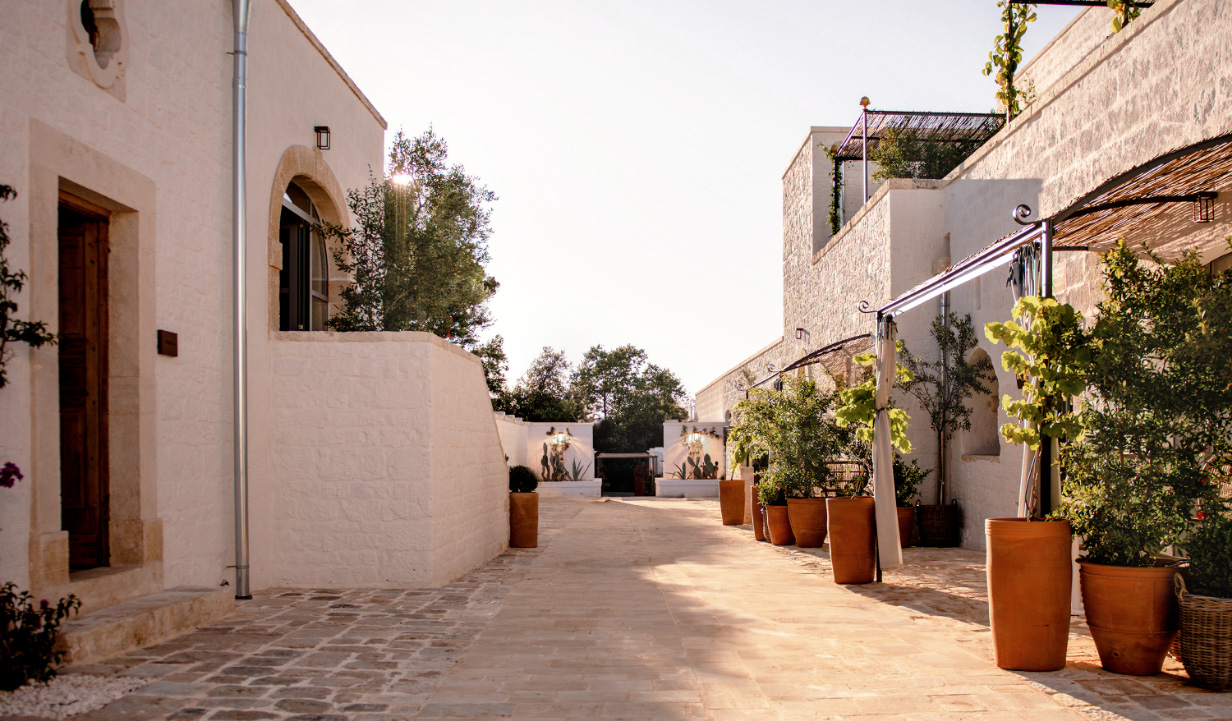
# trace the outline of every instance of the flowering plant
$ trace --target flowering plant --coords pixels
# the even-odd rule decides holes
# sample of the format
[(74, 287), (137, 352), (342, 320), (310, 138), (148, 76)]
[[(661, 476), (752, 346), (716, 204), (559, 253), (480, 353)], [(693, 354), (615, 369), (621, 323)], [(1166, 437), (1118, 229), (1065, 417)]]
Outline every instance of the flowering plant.
[(82, 605), (74, 595), (59, 600), (53, 605), (42, 599), (36, 609), (29, 592), (19, 591), (12, 582), (0, 586), (0, 690), (9, 691), (17, 689), (29, 681), (46, 683), (56, 676), (55, 666), (64, 658), (65, 650), (56, 647), (60, 623)]

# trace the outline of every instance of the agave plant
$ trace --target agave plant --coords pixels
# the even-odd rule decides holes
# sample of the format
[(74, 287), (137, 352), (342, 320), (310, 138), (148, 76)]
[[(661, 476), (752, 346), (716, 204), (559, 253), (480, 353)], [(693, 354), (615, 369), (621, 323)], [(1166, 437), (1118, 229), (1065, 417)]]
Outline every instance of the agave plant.
[(673, 473), (674, 477), (683, 480), (687, 478), (689, 474), (687, 462), (682, 462), (676, 466)]
[(589, 468), (590, 464), (588, 463), (584, 465), (579, 464), (577, 460), (571, 461), (570, 476), (570, 480), (575, 481), (580, 481)]

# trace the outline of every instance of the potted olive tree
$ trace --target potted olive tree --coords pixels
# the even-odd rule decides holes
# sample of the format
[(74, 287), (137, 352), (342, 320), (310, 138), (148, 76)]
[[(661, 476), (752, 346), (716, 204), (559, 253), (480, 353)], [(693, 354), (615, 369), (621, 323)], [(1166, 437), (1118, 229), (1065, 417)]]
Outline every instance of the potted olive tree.
[(538, 506), (538, 494), (535, 492), (539, 481), (534, 472), (528, 466), (516, 465), (509, 469), (510, 508), (509, 518), (510, 528), (510, 546), (516, 548), (537, 548)]
[(1098, 318), (1091, 332), (1092, 361), (1086, 375), (1091, 391), (1081, 410), (1082, 437), (1062, 450), (1061, 463), (1065, 470), (1063, 514), (1082, 538), (1086, 556), (1081, 562), (1080, 578), (1084, 605), (1102, 663), (1106, 670), (1133, 675), (1158, 674), (1179, 626), (1174, 587), (1177, 560), (1161, 556), (1168, 548), (1191, 543), (1205, 560), (1205, 540), (1218, 535), (1215, 523), (1193, 527), (1194, 512), (1222, 517), (1228, 505), (1212, 481), (1232, 454), (1232, 434), (1228, 427), (1232, 405), (1232, 342), (1226, 339), (1232, 316), (1232, 279), (1213, 275), (1194, 253), (1168, 264), (1148, 250), (1141, 259), (1123, 240), (1103, 257), (1105, 300), (1098, 305)]

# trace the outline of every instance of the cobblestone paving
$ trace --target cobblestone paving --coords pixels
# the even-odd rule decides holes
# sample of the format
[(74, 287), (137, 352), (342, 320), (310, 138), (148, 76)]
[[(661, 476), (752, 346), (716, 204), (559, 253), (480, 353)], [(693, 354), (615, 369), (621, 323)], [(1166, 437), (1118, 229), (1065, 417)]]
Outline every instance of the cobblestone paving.
[(888, 574), (881, 585), (845, 588), (830, 581), (827, 553), (755, 543), (748, 527), (722, 527), (714, 502), (673, 500), (580, 501), (541, 500), (540, 549), (510, 551), (447, 587), (419, 590), (284, 590), (261, 593), (225, 623), (105, 662), (68, 671), (149, 677), (152, 683), (97, 712), (74, 717), (88, 721), (139, 719), (319, 721), (470, 718), (575, 719), (908, 719), (912, 721), (1232, 718), (1232, 697), (1188, 687), (1177, 663), (1155, 678), (1133, 678), (1102, 672), (1086, 631), (1076, 623), (1067, 669), (1052, 674), (1008, 673), (992, 665), (981, 553), (957, 549), (907, 549), (905, 568)]

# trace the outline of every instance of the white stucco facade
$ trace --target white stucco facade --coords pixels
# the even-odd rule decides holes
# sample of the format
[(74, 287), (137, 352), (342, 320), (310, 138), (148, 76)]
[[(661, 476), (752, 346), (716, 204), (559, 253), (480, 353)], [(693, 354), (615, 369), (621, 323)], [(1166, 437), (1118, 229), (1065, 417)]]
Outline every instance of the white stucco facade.
[[(47, 598), (75, 592), (91, 610), (173, 586), (217, 587), (234, 581), (232, 395), (231, 106), (233, 24), (230, 0), (182, 4), (114, 0), (124, 52), (101, 82), (77, 31), (81, 2), (0, 0), (0, 57), (8, 71), (0, 75), (0, 180), (20, 193), (0, 208), (13, 240), (7, 257), (30, 275), (19, 315), (57, 327), (57, 212), (65, 193), (106, 213), (109, 238), (110, 573), (90, 578), (68, 573), (68, 533), (61, 529), (57, 348), (16, 349), (0, 399), (0, 460), (19, 464), (26, 478), (11, 489), (0, 489), (0, 575)], [(249, 38), (247, 164), (249, 459), (253, 589), (282, 585), (334, 586), (434, 584), (453, 578), (501, 551), (507, 543), (505, 469), (480, 367), (474, 358), (439, 339), (419, 334), (279, 333), (279, 215), (286, 186), (293, 181), (308, 194), (323, 220), (350, 224), (345, 191), (366, 185), (381, 165), (386, 123), (284, 0), (255, 0)], [(157, 330), (178, 334), (178, 356), (156, 354)], [(315, 148), (314, 125), (331, 128), (330, 149)], [(345, 278), (330, 272), (331, 295)]]

